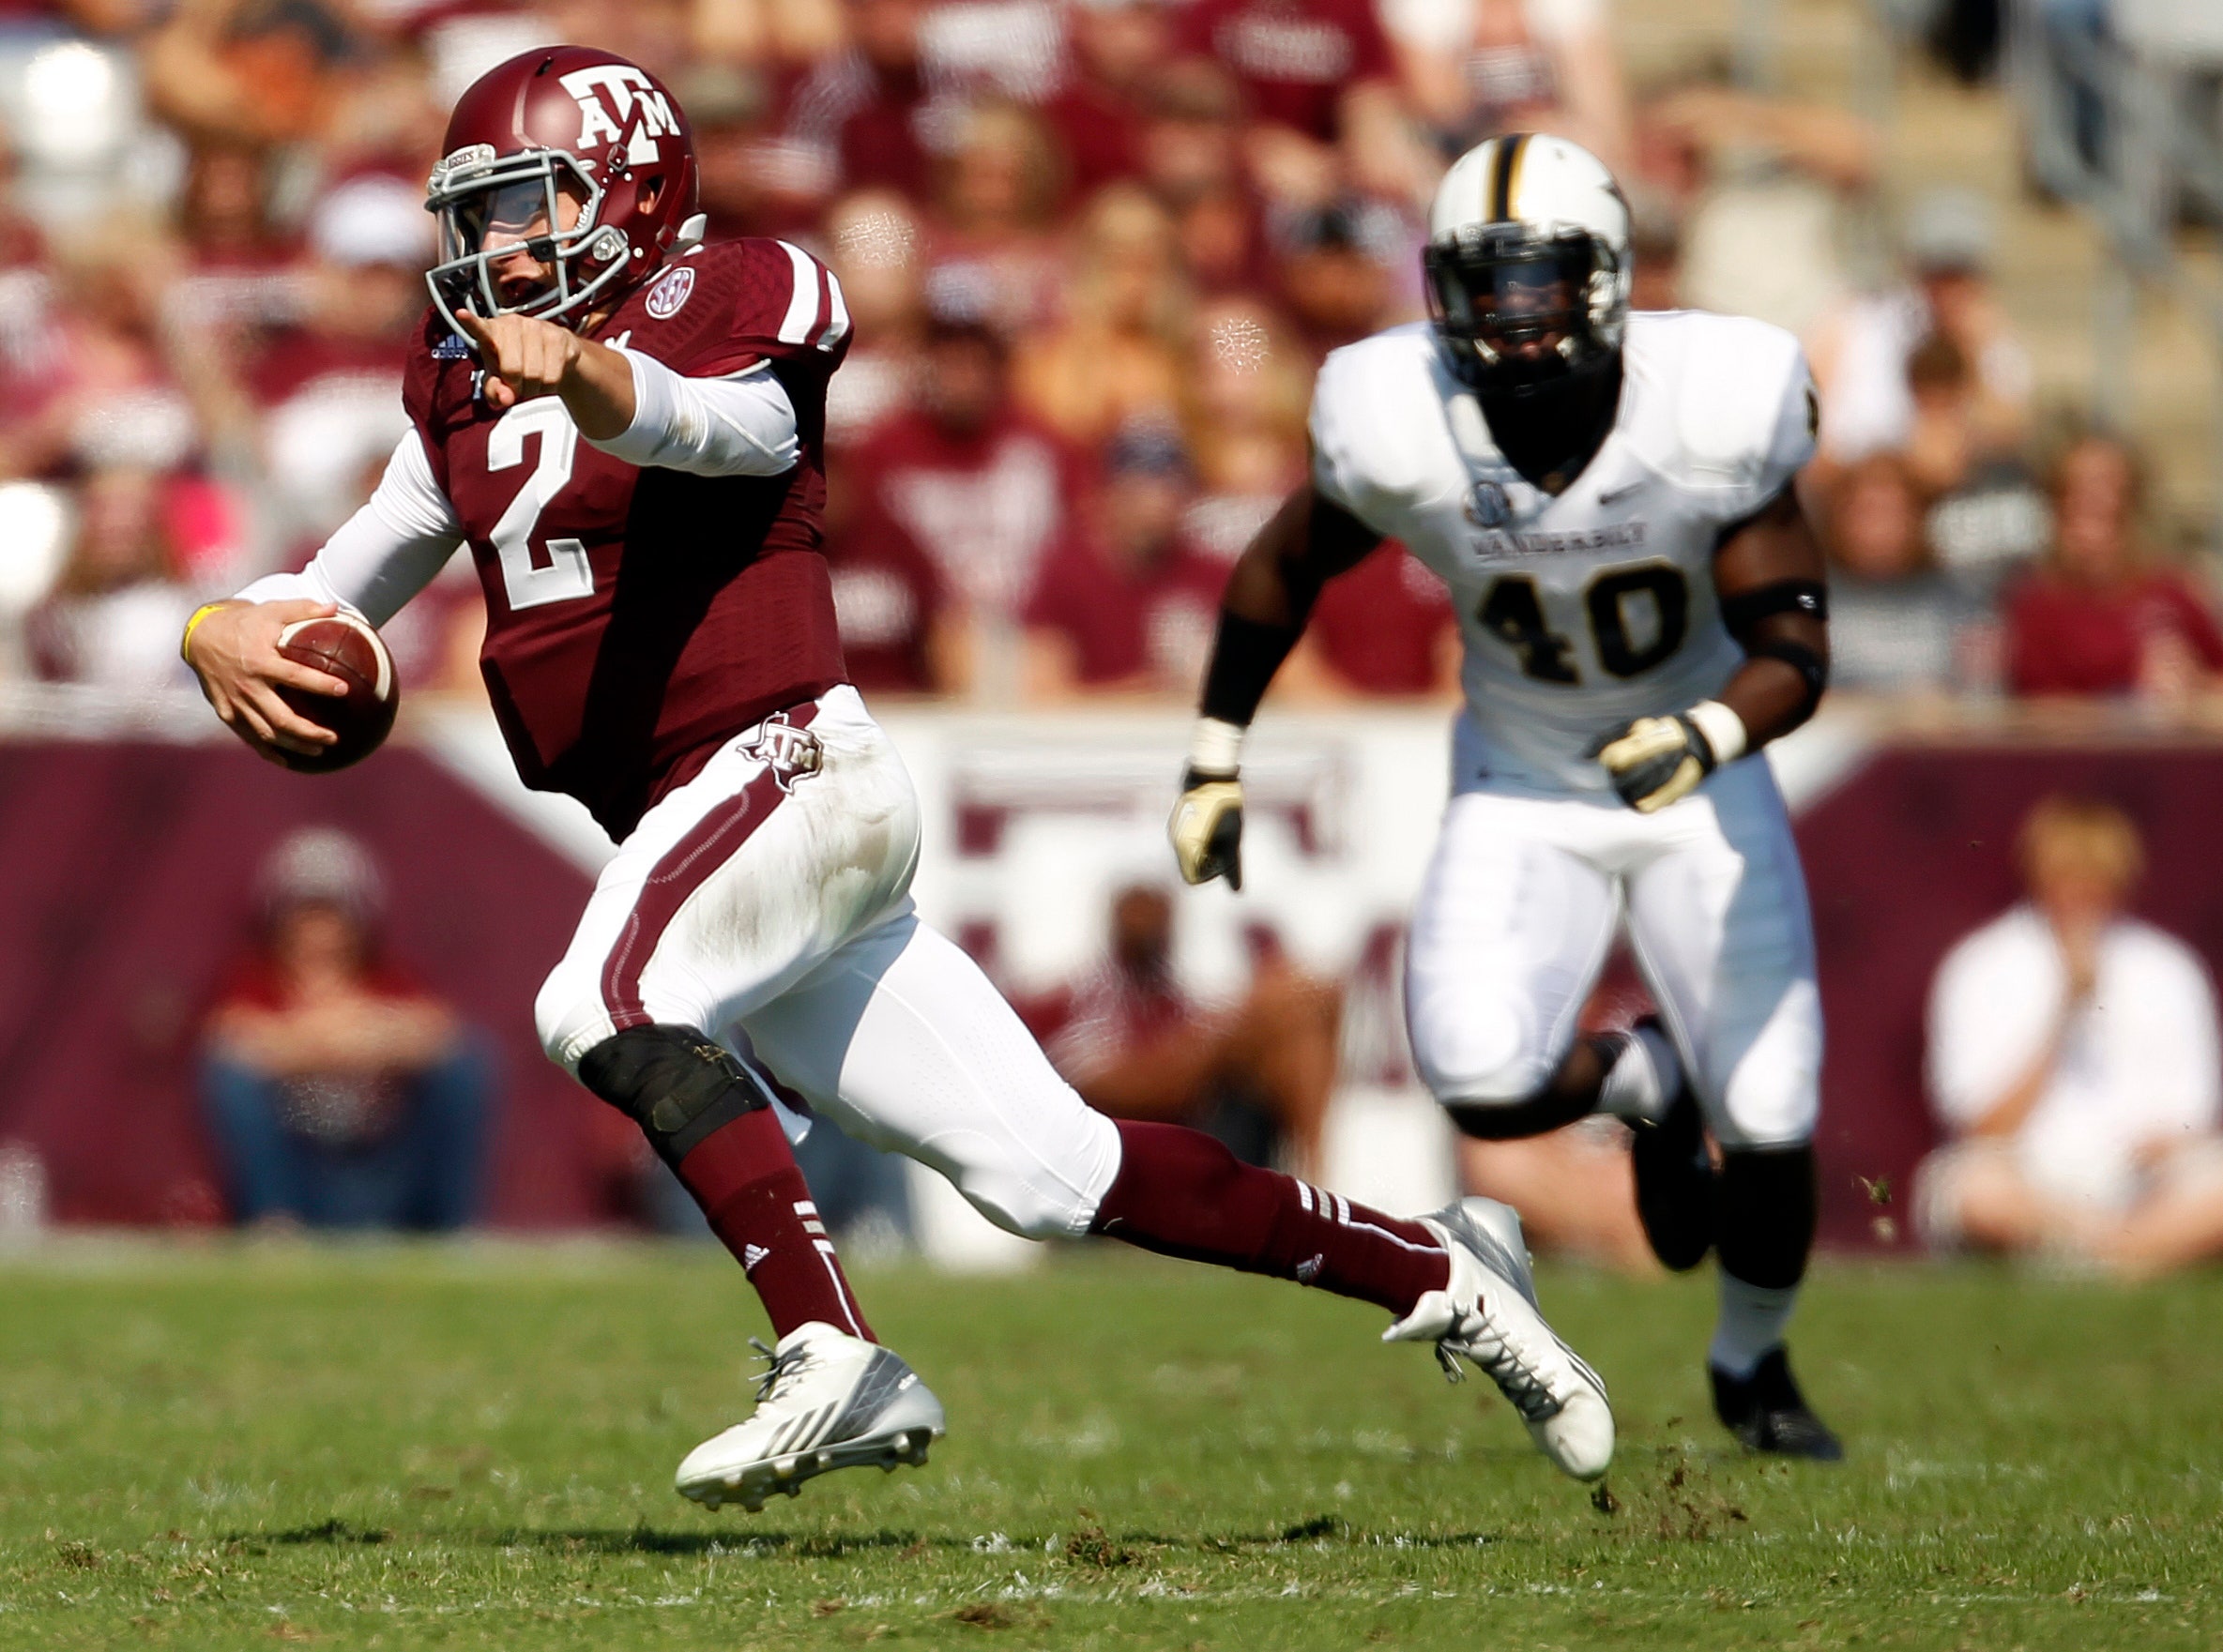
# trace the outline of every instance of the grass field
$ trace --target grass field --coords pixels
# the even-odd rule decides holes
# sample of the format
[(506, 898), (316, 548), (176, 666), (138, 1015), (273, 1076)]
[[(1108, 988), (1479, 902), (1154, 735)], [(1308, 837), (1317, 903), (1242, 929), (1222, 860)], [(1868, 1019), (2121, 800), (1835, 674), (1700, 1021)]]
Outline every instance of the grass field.
[(1446, 1387), (1424, 1351), (1374, 1345), (1382, 1315), (1286, 1287), (1121, 1255), (1072, 1254), (1023, 1280), (967, 1282), (903, 1269), (863, 1276), (878, 1328), (925, 1372), (950, 1407), (953, 1431), (924, 1471), (833, 1475), (756, 1517), (706, 1514), (667, 1490), (677, 1458), (738, 1410), (744, 1336), (760, 1326), (729, 1266), (708, 1250), (660, 1249), (122, 1249), (57, 1247), (0, 1264), (0, 1646), (781, 1647), (891, 1644), (1092, 1647), (1656, 1646), (2215, 1647), (2223, 1634), (2223, 1280), (2127, 1292), (1973, 1271), (1825, 1269), (1807, 1300), (1796, 1346), (1808, 1386), (1849, 1438), (1852, 1460), (1836, 1470), (1743, 1460), (1707, 1417), (1698, 1357), (1711, 1301), (1702, 1281), (1647, 1286), (1547, 1271), (1545, 1306), (1613, 1384), (1623, 1440), (1606, 1499), (1556, 1477), (1485, 1385)]

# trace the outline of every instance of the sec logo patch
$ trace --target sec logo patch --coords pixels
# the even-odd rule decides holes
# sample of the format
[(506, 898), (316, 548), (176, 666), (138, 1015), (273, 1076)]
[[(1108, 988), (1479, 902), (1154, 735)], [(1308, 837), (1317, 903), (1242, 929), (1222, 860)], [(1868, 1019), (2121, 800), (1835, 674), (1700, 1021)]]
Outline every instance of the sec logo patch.
[(1466, 504), (1466, 514), (1475, 524), (1487, 529), (1502, 528), (1511, 519), (1512, 511), (1509, 496), (1504, 487), (1497, 482), (1487, 479), (1475, 482), (1469, 493)]
[(656, 281), (647, 294), (645, 304), (647, 314), (658, 321), (668, 319), (678, 311), (690, 298), (695, 283), (695, 271), (693, 266), (683, 265), (670, 270)]

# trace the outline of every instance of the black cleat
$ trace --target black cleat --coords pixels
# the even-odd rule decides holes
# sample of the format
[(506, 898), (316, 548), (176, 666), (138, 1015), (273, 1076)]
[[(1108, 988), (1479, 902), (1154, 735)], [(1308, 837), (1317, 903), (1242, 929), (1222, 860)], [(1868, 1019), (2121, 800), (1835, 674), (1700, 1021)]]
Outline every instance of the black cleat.
[(1786, 1350), (1780, 1345), (1766, 1354), (1748, 1379), (1735, 1379), (1716, 1368), (1709, 1367), (1715, 1409), (1722, 1423), (1750, 1450), (1823, 1462), (1839, 1462), (1845, 1454), (1841, 1442), (1808, 1408), (1790, 1372)]
[(1686, 1272), (1705, 1259), (1714, 1240), (1716, 1175), (1707, 1149), (1702, 1115), (1694, 1093), (1686, 1082), (1659, 1121), (1633, 1126), (1632, 1156), (1637, 1206), (1642, 1227), (1656, 1256), (1670, 1272)]

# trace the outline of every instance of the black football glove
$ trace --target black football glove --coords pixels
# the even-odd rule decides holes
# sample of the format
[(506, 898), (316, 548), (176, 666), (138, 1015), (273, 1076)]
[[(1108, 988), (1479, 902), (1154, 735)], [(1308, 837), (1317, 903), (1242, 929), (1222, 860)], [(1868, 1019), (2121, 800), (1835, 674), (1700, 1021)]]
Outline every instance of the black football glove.
[(1225, 875), (1231, 888), (1241, 889), (1241, 840), (1242, 822), (1242, 791), (1239, 776), (1233, 773), (1208, 774), (1192, 767), (1184, 773), (1182, 794), (1170, 816), (1168, 831), (1180, 874), (1188, 885), (1198, 885)]

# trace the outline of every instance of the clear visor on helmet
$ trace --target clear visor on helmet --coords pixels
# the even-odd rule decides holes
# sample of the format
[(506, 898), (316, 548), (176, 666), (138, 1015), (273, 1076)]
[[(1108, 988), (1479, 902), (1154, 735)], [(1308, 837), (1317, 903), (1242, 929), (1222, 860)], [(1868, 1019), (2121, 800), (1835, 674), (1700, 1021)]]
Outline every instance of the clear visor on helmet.
[(553, 262), (556, 234), (575, 228), (581, 201), (578, 191), (557, 187), (553, 177), (517, 181), (455, 198), (440, 214), (445, 255), (451, 258), (480, 252), (520, 249), (536, 260)]
[(571, 156), (559, 151), (538, 151), (435, 173), (427, 204), (437, 218), (441, 261), (428, 276), (434, 300), (449, 316), (464, 308), (479, 315), (515, 312), (553, 317), (572, 311), (622, 267), (623, 236), (615, 235), (615, 250), (601, 244), (609, 235), (595, 224), (601, 193)]
[(1559, 349), (1562, 341), (1590, 334), (1591, 280), (1601, 265), (1598, 246), (1587, 234), (1547, 237), (1521, 230), (1493, 230), (1430, 246), (1426, 253), (1426, 269), (1441, 328), (1447, 335), (1484, 346), (1492, 356), (1510, 358)]

